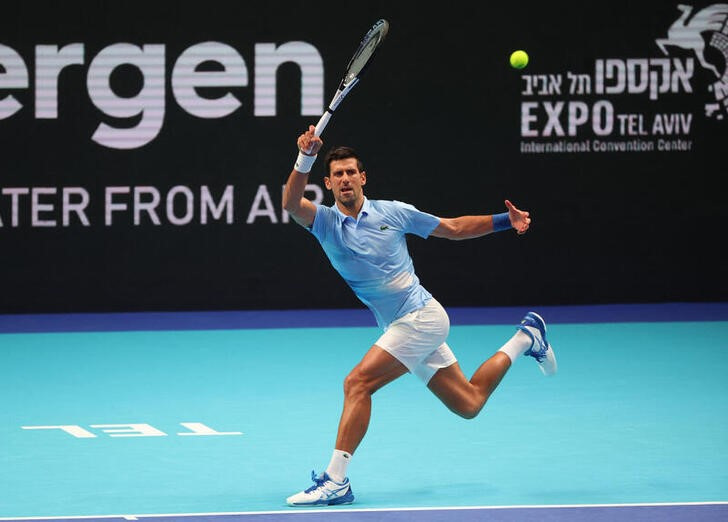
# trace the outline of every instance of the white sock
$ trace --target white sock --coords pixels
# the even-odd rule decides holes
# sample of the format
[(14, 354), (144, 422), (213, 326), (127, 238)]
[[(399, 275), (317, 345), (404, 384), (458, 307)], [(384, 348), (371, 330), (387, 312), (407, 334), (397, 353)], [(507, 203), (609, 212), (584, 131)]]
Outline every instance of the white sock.
[(346, 478), (347, 468), (352, 456), (352, 455), (347, 452), (341, 450), (335, 449), (330, 462), (326, 471), (330, 478), (339, 483), (343, 483)]
[(512, 364), (520, 356), (524, 354), (531, 346), (532, 340), (527, 334), (520, 330), (518, 330), (509, 341), (508, 341), (497, 351), (503, 352), (510, 357)]

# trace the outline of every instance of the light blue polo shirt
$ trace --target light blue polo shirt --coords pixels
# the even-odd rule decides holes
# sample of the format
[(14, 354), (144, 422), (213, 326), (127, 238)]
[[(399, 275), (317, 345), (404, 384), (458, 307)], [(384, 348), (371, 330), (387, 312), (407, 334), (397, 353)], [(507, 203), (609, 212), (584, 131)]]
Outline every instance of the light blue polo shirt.
[(379, 326), (383, 328), (402, 316), (423, 306), (432, 296), (421, 284), (415, 273), (413, 263), (408, 251), (405, 234), (412, 233), (426, 239), (441, 221), (438, 217), (418, 210), (410, 204), (397, 201), (369, 200), (365, 199), (357, 220), (343, 214), (335, 204), (330, 207), (318, 205), (313, 224), (309, 229), (322, 246), (331, 263), (359, 298), (373, 313)]

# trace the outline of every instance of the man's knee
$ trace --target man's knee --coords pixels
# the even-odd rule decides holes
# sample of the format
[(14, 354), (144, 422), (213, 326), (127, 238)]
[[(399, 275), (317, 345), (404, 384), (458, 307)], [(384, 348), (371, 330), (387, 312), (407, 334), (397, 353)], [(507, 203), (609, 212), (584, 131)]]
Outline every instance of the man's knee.
[(344, 380), (344, 395), (351, 396), (365, 394), (371, 395), (374, 391), (372, 384), (363, 371), (357, 366), (348, 374)]
[(453, 411), (463, 418), (468, 420), (476, 418), (482, 409), (484, 405), (474, 401), (466, 402), (453, 409)]

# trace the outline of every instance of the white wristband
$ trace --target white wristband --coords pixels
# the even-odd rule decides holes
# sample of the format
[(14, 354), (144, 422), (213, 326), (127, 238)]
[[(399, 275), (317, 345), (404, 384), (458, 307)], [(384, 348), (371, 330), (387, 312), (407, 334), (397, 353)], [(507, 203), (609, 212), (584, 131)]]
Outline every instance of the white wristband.
[(307, 155), (300, 151), (295, 163), (294, 168), (297, 171), (304, 174), (309, 173), (318, 155)]

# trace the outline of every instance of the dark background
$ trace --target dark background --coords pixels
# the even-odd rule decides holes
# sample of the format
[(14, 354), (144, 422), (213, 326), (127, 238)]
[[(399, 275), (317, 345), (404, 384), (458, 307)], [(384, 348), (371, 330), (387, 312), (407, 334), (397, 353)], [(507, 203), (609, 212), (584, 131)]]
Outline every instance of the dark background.
[[(693, 112), (690, 152), (520, 154), (521, 73), (508, 66), (509, 53), (525, 48), (532, 59), (524, 73), (592, 72), (595, 58), (663, 57), (655, 42), (679, 16), (677, 1), (612, 2), (586, 8), (567, 2), (454, 3), (425, 7), (419, 2), (210, 2), (17, 2), (5, 4), (0, 22), (0, 42), (16, 50), (26, 61), (32, 82), (28, 90), (0, 90), (0, 98), (11, 92), (25, 107), (0, 123), (0, 187), (83, 186), (92, 192), (91, 225), (48, 228), (10, 227), (8, 195), (0, 203), (0, 313), (330, 308), (362, 306), (331, 267), (314, 238), (295, 224), (244, 223), (258, 184), (276, 188), (284, 183), (296, 158), (295, 137), (318, 117), (300, 116), (297, 67), (279, 69), (278, 116), (265, 118), (252, 116), (254, 43), (302, 40), (315, 45), (325, 61), (325, 103), (333, 93), (353, 49), (369, 26), (380, 17), (390, 20), (391, 30), (368, 74), (337, 111), (323, 135), (325, 145), (354, 145), (365, 158), (369, 198), (402, 200), (441, 217), (502, 212), (506, 197), (533, 215), (532, 229), (522, 238), (511, 232), (463, 242), (411, 237), (410, 247), (421, 282), (446, 306), (488, 306), (727, 300), (726, 263), (722, 254), (728, 118), (719, 121), (703, 117), (702, 96), (666, 94), (652, 103), (645, 94), (614, 98), (624, 111)], [(84, 81), (89, 62), (103, 48), (117, 42), (165, 44), (167, 65), (167, 96), (164, 126), (155, 140), (138, 150), (112, 150), (89, 139), (100, 121), (111, 121), (90, 102)], [(236, 224), (134, 225), (119, 215), (112, 227), (103, 226), (103, 187), (113, 185), (153, 185), (163, 192), (174, 185), (208, 186), (216, 193), (231, 183), (236, 187)], [(190, 45), (211, 40), (233, 45), (247, 62), (249, 87), (231, 90), (244, 104), (227, 118), (204, 120), (188, 115), (175, 102), (169, 85), (173, 61)], [(33, 65), (35, 45), (85, 43), (85, 66), (68, 69), (61, 75), (58, 120), (34, 119)], [(131, 70), (119, 71), (117, 88), (133, 91), (140, 78)], [(708, 79), (697, 64), (692, 83), (695, 93), (705, 92)], [(312, 171), (311, 180), (322, 185), (322, 160)], [(279, 209), (280, 192), (270, 191)]]

